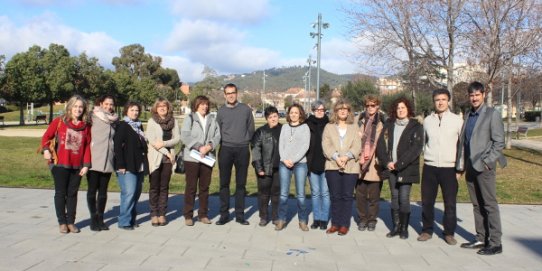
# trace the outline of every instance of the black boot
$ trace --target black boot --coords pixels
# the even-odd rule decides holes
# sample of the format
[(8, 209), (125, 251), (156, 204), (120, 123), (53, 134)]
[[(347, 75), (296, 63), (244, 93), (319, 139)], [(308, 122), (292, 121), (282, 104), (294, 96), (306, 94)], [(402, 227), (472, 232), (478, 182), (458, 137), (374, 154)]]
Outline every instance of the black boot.
[(400, 230), (400, 224), (399, 213), (397, 210), (393, 210), (392, 208), (391, 212), (392, 224), (392, 229), (386, 236), (386, 237), (391, 238), (399, 234)]
[(97, 222), (100, 229), (100, 230), (104, 230), (105, 231), (109, 230), (109, 228), (104, 222), (103, 214), (99, 214), (95, 217), (97, 217)]
[(319, 228), (321, 224), (319, 223), (322, 223), (318, 220), (314, 220), (310, 227), (311, 229), (315, 229)]
[(410, 213), (400, 213), (400, 238), (403, 239), (408, 239), (408, 230)]
[(98, 224), (101, 230), (109, 230), (109, 228), (104, 222), (104, 215), (107, 199), (107, 194), (103, 195), (98, 195), (97, 206), (97, 218)]
[(98, 223), (98, 218), (96, 214), (91, 214), (91, 219), (90, 230), (93, 231), (99, 231), (101, 230)]
[(91, 195), (87, 194), (87, 203), (89, 210), (91, 222), (90, 225), (90, 230), (93, 231), (100, 231), (100, 227), (99, 227), (97, 219), (96, 200), (94, 195)]

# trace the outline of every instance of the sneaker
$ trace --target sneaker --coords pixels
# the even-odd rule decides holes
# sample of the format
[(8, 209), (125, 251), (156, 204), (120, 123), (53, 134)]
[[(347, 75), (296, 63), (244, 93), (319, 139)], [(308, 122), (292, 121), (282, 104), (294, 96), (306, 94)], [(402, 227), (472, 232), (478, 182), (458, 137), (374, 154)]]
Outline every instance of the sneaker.
[(258, 225), (261, 227), (265, 227), (268, 223), (269, 222), (265, 219), (263, 218), (261, 219), (260, 220), (260, 221)]
[(199, 221), (204, 224), (211, 224), (211, 220), (210, 222), (209, 218), (205, 217), (201, 217), (203, 218), (199, 218)]
[(456, 245), (457, 243), (457, 242), (453, 235), (445, 235), (444, 238), (445, 242), (449, 245)]
[(309, 231), (309, 228), (305, 222), (300, 222), (299, 224), (299, 228), (303, 231)]
[(417, 240), (423, 242), (428, 240), (432, 238), (432, 235), (428, 233), (424, 232), (423, 232), (418, 236)]
[(194, 222), (192, 218), (186, 218), (185, 221), (185, 225), (188, 226), (193, 226), (194, 224)]
[(364, 223), (360, 222), (358, 225), (358, 229), (359, 231), (363, 231), (367, 230), (368, 226), (366, 223)]
[(376, 224), (374, 223), (369, 223), (367, 227), (367, 230), (370, 231), (374, 231), (376, 227)]

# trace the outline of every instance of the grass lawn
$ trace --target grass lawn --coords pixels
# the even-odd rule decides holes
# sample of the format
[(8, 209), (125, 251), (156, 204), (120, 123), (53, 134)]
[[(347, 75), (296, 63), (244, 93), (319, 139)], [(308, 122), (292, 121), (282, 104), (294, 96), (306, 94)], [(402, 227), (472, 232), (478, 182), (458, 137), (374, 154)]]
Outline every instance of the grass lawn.
[[(8, 187), (53, 188), (52, 177), (42, 156), (36, 153), (40, 138), (0, 137), (0, 182), (0, 186)], [(542, 155), (522, 150), (513, 149), (504, 151), (508, 161), (508, 167), (497, 170), (497, 193), (501, 203), (526, 204), (542, 204), (542, 159)], [(184, 193), (184, 175), (174, 174), (171, 183), (170, 192), (175, 193)], [(256, 181), (253, 168), (249, 166), (249, 174), (247, 184), (247, 193), (254, 196), (257, 192)], [(468, 202), (469, 200), (464, 178), (459, 181), (460, 185), (458, 198), (458, 202)], [(218, 168), (215, 166), (210, 191), (214, 194), (218, 193)], [(414, 185), (411, 200), (420, 201), (420, 185)], [(110, 191), (120, 191), (115, 177), (113, 177), (110, 184)], [(389, 199), (389, 190), (386, 182), (382, 194), (384, 198)], [(81, 189), (86, 191), (87, 183), (84, 179), (81, 184)], [(148, 177), (145, 182), (144, 191), (148, 191)], [(232, 192), (236, 189), (232, 181)], [(308, 184), (305, 192), (310, 193)]]

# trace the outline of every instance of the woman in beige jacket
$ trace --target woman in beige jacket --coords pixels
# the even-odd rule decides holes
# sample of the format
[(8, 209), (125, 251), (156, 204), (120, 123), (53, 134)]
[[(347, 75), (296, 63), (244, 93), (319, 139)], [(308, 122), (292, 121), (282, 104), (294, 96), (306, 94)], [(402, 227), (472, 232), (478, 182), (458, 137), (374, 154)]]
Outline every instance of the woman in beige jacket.
[(382, 179), (381, 174), (382, 170), (381, 166), (377, 164), (375, 152), (376, 152), (377, 142), (383, 128), (384, 118), (383, 113), (378, 112), (381, 101), (377, 96), (369, 95), (364, 98), (365, 111), (359, 116), (358, 125), (360, 126), (359, 133), (361, 144), (361, 151), (359, 163), (361, 167), (360, 177), (356, 186), (356, 199), (358, 215), (360, 220), (358, 226), (358, 230), (363, 231), (374, 231), (376, 226), (379, 209), (379, 201), (382, 183)]
[(338, 101), (334, 107), (333, 114), (323, 133), (322, 140), (323, 153), (326, 159), (325, 167), (326, 177), (331, 197), (331, 208), (330, 213), (332, 226), (325, 232), (331, 234), (336, 232), (340, 235), (346, 235), (349, 229), (352, 211), (353, 193), (358, 177), (360, 171), (360, 167), (357, 161), (359, 157), (361, 149), (361, 142), (358, 135), (358, 127), (354, 122), (354, 118), (351, 106), (347, 101)]
[(174, 163), (175, 152), (174, 147), (180, 140), (180, 129), (177, 121), (173, 116), (173, 108), (171, 103), (166, 99), (162, 98), (158, 98), (151, 109), (152, 117), (148, 122), (147, 129), (145, 135), (149, 144), (148, 155), (150, 178), (149, 198), (151, 213), (151, 222), (152, 226), (165, 226), (167, 223), (166, 216), (169, 188), (169, 184), (172, 173), (172, 167)]

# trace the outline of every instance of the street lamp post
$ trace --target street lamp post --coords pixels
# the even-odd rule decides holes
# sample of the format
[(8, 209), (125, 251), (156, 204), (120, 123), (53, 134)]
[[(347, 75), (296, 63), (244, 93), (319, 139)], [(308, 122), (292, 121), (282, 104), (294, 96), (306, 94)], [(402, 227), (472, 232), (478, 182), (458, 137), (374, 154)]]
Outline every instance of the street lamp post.
[(308, 72), (308, 87), (309, 103), (310, 105), (310, 101), (311, 83), (311, 76), (312, 64), (316, 62), (313, 60), (311, 55), (309, 55), (309, 57), (307, 61), (309, 65)]
[(260, 98), (262, 105), (262, 113), (265, 109), (265, 103), (263, 97), (263, 95), (265, 95), (266, 80), (266, 76), (265, 71), (264, 69), (262, 78), (263, 80), (263, 88), (261, 93)]
[(317, 70), (316, 95), (316, 99), (319, 100), (320, 88), (320, 68), (321, 50), (321, 46), (322, 28), (326, 30), (329, 26), (329, 23), (323, 23), (322, 20), (322, 16), (320, 12), (318, 15), (318, 19), (317, 23), (313, 24), (313, 28), (317, 29), (317, 33), (311, 32), (310, 35), (313, 39), (315, 37), (317, 38), (317, 42), (316, 46), (317, 50)]

